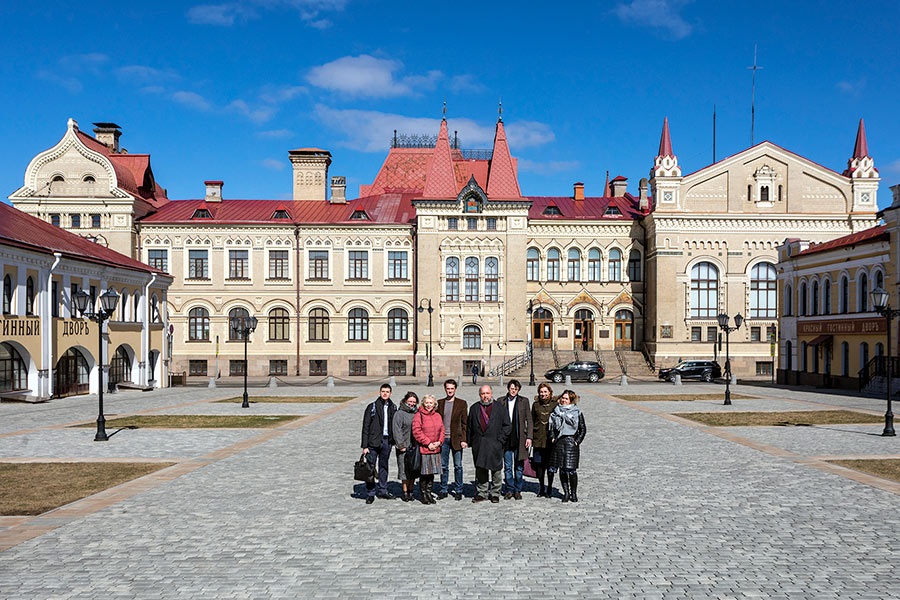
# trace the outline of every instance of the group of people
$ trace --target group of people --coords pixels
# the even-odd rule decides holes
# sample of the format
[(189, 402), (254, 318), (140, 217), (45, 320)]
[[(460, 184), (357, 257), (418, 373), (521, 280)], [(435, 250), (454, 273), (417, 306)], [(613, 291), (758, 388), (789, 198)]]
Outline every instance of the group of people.
[[(581, 444), (586, 434), (585, 419), (579, 408), (577, 394), (568, 389), (555, 398), (548, 383), (540, 383), (537, 396), (532, 403), (519, 394), (522, 385), (514, 378), (507, 383), (507, 395), (494, 399), (491, 385), (482, 385), (479, 390), (480, 399), (469, 408), (466, 401), (456, 396), (457, 382), (450, 378), (444, 382), (445, 397), (439, 400), (429, 393), (420, 400), (414, 392), (407, 392), (397, 408), (391, 397), (393, 389), (387, 383), (381, 386), (378, 399), (367, 405), (363, 417), (361, 446), (364, 455), (378, 473), (366, 481), (367, 503), (372, 504), (376, 498), (393, 499), (387, 488), (388, 472), (391, 450), (395, 449), (399, 479), (402, 484), (402, 501), (413, 501), (415, 480), (419, 479), (420, 502), (432, 504), (449, 496), (461, 501), (463, 494), (463, 450), (471, 448), (475, 470), (476, 490), (472, 502), (499, 502), (501, 494), (506, 499), (522, 499), (525, 464), (528, 459), (539, 481), (539, 497), (552, 497), (554, 477), (559, 473), (563, 502), (577, 502), (578, 474)], [(453, 483), (449, 476), (451, 457), (453, 464)], [(439, 486), (434, 490), (435, 477), (440, 474)]]

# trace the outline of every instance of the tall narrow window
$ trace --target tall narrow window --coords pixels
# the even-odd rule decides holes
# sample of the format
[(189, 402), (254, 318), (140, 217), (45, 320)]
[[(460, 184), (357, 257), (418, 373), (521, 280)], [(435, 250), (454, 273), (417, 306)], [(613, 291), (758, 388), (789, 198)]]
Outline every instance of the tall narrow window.
[(845, 276), (841, 278), (840, 301), (840, 313), (845, 314), (849, 312), (849, 279)]
[(841, 343), (841, 376), (849, 376), (849, 345), (847, 341)]
[(13, 298), (13, 285), (11, 276), (8, 274), (4, 276), (3, 283), (3, 302), (2, 311), (4, 315), (11, 315)]
[(597, 282), (601, 281), (601, 276), (602, 262), (600, 250), (595, 248), (590, 250), (588, 254), (588, 280), (592, 282)]
[(752, 185), (748, 185), (747, 188), (747, 199), (748, 201), (752, 200)]
[(471, 231), (477, 230), (477, 219), (473, 217), (469, 217), (468, 219), (467, 217), (467, 229)]
[(408, 313), (404, 310), (400, 308), (396, 308), (389, 311), (388, 316), (388, 341), (406, 341), (408, 338)]
[(826, 279), (823, 286), (823, 309), (822, 313), (827, 315), (832, 313), (832, 300), (831, 302), (832, 287), (830, 279)]
[(329, 278), (328, 261), (328, 252), (324, 250), (314, 250), (309, 252), (309, 279), (314, 280), (326, 280)]
[(718, 311), (718, 287), (719, 277), (717, 268), (710, 262), (701, 262), (694, 266), (691, 271), (691, 318), (716, 318)]
[(35, 291), (34, 280), (30, 275), (26, 282), (26, 304), (25, 308), (26, 312), (26, 315), (34, 315), (34, 307)]
[(632, 250), (629, 255), (628, 266), (628, 277), (631, 282), (636, 282), (641, 280), (641, 255), (639, 250)]
[(800, 290), (798, 302), (798, 310), (799, 316), (806, 316), (808, 307), (807, 303), (808, 299), (807, 292), (807, 286), (806, 282), (801, 282), (799, 290)]
[(818, 281), (813, 281), (812, 285), (811, 304), (809, 314), (813, 316), (818, 315), (819, 307), (819, 285)]
[(207, 250), (189, 250), (189, 279), (209, 279), (208, 262), (208, 254)]
[(465, 302), (477, 302), (479, 299), (479, 262), (477, 257), (467, 257), (465, 263)]
[(540, 281), (539, 268), (540, 263), (539, 252), (536, 248), (529, 248), (527, 252), (526, 269), (527, 281)]
[(560, 251), (552, 248), (547, 251), (547, 281), (560, 281)]
[(783, 316), (791, 316), (793, 308), (792, 286), (789, 284), (785, 286), (784, 303), (784, 307)]
[(289, 318), (288, 311), (282, 308), (275, 308), (270, 311), (268, 316), (269, 332), (269, 339), (272, 341), (289, 341)]
[(459, 300), (459, 278), (460, 274), (459, 265), (459, 259), (455, 257), (449, 257), (446, 261), (446, 289), (445, 291), (446, 301), (455, 302)]
[(368, 251), (350, 251), (348, 259), (348, 278), (352, 280), (368, 280)]
[(760, 201), (763, 202), (768, 202), (769, 200), (769, 187), (767, 186), (761, 186), (760, 191)]
[[(59, 287), (59, 281), (52, 281), (51, 288), (51, 313), (52, 317), (59, 317), (60, 300)], [(96, 304), (92, 304), (92, 306), (96, 306)], [(4, 300), (5, 298), (5, 292), (4, 294)]]
[(609, 253), (609, 281), (617, 282), (621, 280), (621, 252), (617, 249), (612, 249)]
[(348, 339), (352, 341), (368, 341), (369, 337), (369, 316), (367, 311), (360, 308), (350, 310), (348, 324)]
[(290, 278), (289, 271), (289, 250), (269, 250), (269, 279), (282, 280)]
[(573, 248), (568, 251), (567, 270), (567, 281), (577, 282), (580, 281), (580, 271), (581, 255), (579, 249)]
[(229, 279), (249, 279), (249, 254), (248, 250), (229, 250)]
[(230, 325), (237, 319), (245, 319), (249, 318), (249, 310), (239, 307), (230, 310), (228, 314), (228, 322), (229, 340), (234, 341), (243, 341), (243, 334), (241, 330), (237, 330)]
[(868, 287), (868, 276), (864, 272), (859, 279), (858, 305), (858, 312), (867, 312), (868, 310), (869, 292)]
[(194, 341), (209, 341), (209, 326), (210, 322), (208, 310), (200, 307), (189, 310), (189, 340)]
[(499, 283), (498, 260), (496, 257), (489, 257), (485, 259), (485, 302), (497, 302), (499, 299)]
[(309, 341), (329, 341), (329, 329), (330, 321), (329, 316), (326, 310), (322, 308), (315, 308), (310, 311), (309, 316)]
[(407, 252), (403, 251), (388, 251), (388, 279), (393, 280), (408, 280), (408, 265)]
[(73, 214), (72, 216), (71, 214), (71, 228), (78, 229), (76, 228), (81, 228), (81, 216), (77, 214)]

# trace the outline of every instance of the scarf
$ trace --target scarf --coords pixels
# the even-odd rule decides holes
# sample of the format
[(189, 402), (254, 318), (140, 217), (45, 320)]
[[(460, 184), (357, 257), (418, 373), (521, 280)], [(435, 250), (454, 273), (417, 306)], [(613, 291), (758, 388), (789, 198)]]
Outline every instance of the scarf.
[(491, 413), (493, 408), (493, 401), (488, 403), (481, 402), (479, 403), (480, 411), (480, 417), (479, 421), (481, 426), (482, 432), (483, 433), (486, 431)]
[(563, 405), (559, 403), (550, 416), (550, 429), (552, 437), (557, 439), (562, 436), (575, 434), (579, 423), (580, 410), (576, 404)]

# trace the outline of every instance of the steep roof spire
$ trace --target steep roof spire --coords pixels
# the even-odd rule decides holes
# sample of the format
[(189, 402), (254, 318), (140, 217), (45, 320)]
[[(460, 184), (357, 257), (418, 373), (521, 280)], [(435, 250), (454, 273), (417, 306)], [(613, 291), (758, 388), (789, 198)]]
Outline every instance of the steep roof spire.
[(457, 194), (457, 189), (450, 149), (448, 130), (446, 119), (442, 119), (438, 138), (432, 156), (425, 183), (423, 197), (444, 199), (455, 198)]
[(658, 156), (674, 156), (669, 130), (668, 121), (667, 117), (665, 117), (661, 137), (659, 148)]
[(866, 134), (863, 120), (861, 117), (860, 119), (852, 158), (861, 158), (869, 156), (868, 152)]
[(520, 199), (521, 195), (516, 173), (510, 153), (502, 119), (500, 117), (497, 123), (486, 192), (489, 199)]

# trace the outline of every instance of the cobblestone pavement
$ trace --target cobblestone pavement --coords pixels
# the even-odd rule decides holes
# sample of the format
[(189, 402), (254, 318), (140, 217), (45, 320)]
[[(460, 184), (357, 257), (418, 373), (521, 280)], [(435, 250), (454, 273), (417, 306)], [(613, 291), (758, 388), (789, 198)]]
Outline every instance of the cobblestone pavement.
[[(362, 403), (353, 401), (300, 426), (284, 425), (273, 437), (0, 552), (0, 598), (81, 598), (95, 595), (113, 598), (416, 598), (551, 597), (697, 599), (796, 598), (900, 598), (893, 562), (900, 551), (900, 496), (730, 441), (607, 398), (610, 385), (580, 387), (589, 433), (583, 445), (578, 504), (535, 498), (536, 484), (527, 479), (525, 499), (493, 505), (445, 500), (434, 506), (378, 500), (370, 507), (363, 502), (363, 487), (351, 481), (352, 463), (357, 459)], [(203, 399), (227, 397), (220, 389), (150, 394), (113, 403), (117, 413), (181, 403), (221, 410), (222, 404), (194, 404)], [(33, 428), (51, 414), (58, 424), (75, 420), (67, 411), (84, 410), (81, 404), (57, 413), (35, 412), (40, 407), (21, 407), (12, 430)], [(152, 451), (131, 435), (112, 447), (131, 457)], [(783, 428), (782, 434), (820, 434), (819, 429)], [(473, 401), (475, 388), (467, 387), (460, 396)], [(67, 437), (72, 429), (41, 430)], [(885, 453), (900, 454), (896, 438)], [(466, 481), (474, 474), (466, 452)], [(177, 432), (153, 430), (149, 435), (172, 436)], [(59, 451), (77, 452), (61, 440)], [(191, 456), (206, 452), (199, 441)], [(334, 395), (355, 395), (338, 386)], [(0, 456), (9, 456), (9, 446), (0, 446)], [(794, 443), (798, 437), (766, 443)]]

